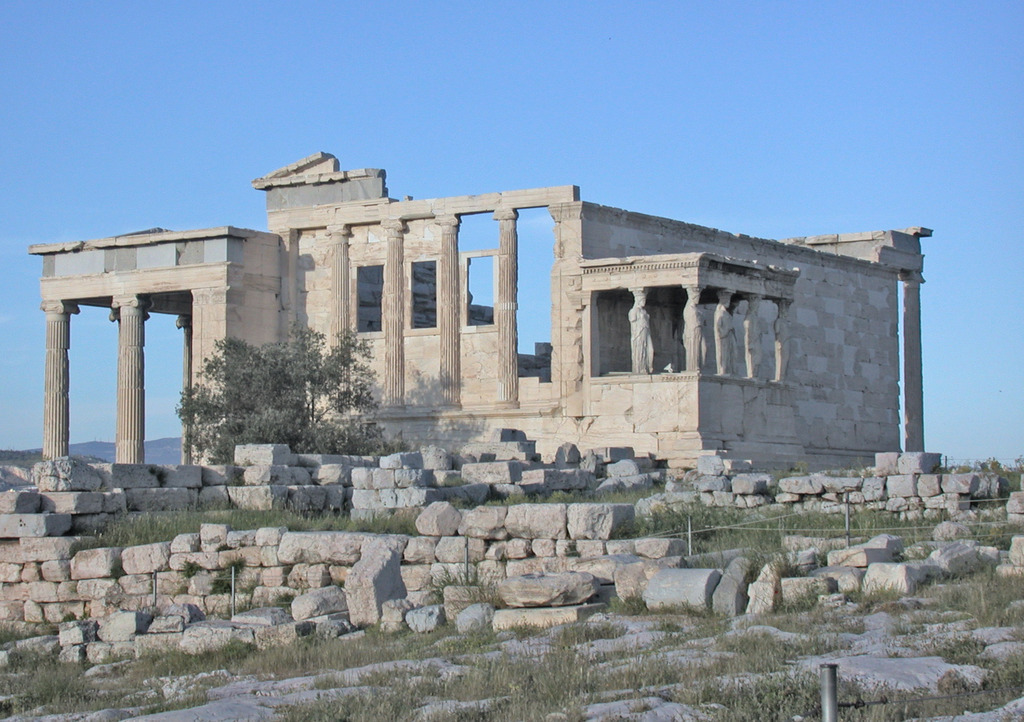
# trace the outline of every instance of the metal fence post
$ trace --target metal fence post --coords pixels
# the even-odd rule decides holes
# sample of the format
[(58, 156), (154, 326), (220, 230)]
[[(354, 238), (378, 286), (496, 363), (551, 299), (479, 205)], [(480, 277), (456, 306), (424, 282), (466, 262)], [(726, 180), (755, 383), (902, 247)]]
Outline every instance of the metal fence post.
[(233, 618), (236, 613), (236, 568), (233, 564), (231, 567), (231, 614)]
[(152, 578), (152, 606), (155, 608), (157, 605), (158, 585), (157, 578), (157, 572), (154, 570)]
[(822, 722), (839, 722), (838, 717), (837, 678), (837, 664), (824, 664), (820, 665)]
[(693, 554), (692, 541), (692, 519), (688, 514), (687, 521), (687, 532), (688, 556)]
[(850, 500), (849, 491), (845, 491), (845, 523), (846, 545), (849, 549), (851, 541), (850, 534), (851, 536), (850, 523)]

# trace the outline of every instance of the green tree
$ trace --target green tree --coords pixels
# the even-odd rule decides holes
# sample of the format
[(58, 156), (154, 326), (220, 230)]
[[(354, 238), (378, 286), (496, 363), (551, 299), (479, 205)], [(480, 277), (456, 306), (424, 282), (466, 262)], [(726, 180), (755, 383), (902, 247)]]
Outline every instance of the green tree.
[(216, 463), (231, 463), (236, 444), (259, 443), (286, 443), (297, 453), (373, 453), (383, 442), (380, 430), (370, 417), (377, 406), (372, 394), (373, 374), (368, 364), (369, 347), (349, 332), (340, 336), (336, 345), (327, 348), (325, 335), (296, 325), (288, 341), (258, 347), (233, 338), (217, 341), (214, 352), (203, 364), (198, 385), (183, 392), (177, 411), (185, 429), (183, 442), (195, 455)]

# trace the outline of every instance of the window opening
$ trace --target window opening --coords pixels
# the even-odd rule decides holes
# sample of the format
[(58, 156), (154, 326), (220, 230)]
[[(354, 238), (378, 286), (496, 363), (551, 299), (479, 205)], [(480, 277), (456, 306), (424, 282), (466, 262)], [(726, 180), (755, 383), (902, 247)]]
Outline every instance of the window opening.
[(412, 262), (412, 328), (437, 328), (437, 266), (436, 261)]
[(358, 303), (357, 332), (374, 332), (382, 330), (382, 302), (384, 282), (384, 265), (374, 265), (357, 268), (357, 289)]

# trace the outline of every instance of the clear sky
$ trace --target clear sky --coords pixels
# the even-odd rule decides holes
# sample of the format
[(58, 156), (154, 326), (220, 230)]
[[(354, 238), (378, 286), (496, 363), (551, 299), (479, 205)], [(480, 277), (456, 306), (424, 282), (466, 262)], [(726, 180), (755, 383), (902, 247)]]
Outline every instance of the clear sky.
[[(158, 226), (178, 230), (225, 224), (265, 229), (264, 198), (248, 181), (320, 149), (338, 155), (343, 168), (384, 167), (392, 196), (435, 197), (564, 184), (579, 184), (585, 200), (768, 238), (928, 226), (923, 294), (926, 446), (954, 457), (1024, 456), (1024, 329), (1020, 255), (1023, 219), (1024, 3), (1016, 2), (707, 2), (325, 3), (293, 2), (0, 2), (0, 269), (0, 449), (40, 446), (45, 318), (38, 308), (39, 259), (26, 254), (28, 244), (97, 238)], [(113, 438), (116, 330), (100, 309), (86, 309), (72, 321), (72, 442)], [(176, 436), (181, 347), (171, 316), (156, 316), (147, 326), (147, 437)]]

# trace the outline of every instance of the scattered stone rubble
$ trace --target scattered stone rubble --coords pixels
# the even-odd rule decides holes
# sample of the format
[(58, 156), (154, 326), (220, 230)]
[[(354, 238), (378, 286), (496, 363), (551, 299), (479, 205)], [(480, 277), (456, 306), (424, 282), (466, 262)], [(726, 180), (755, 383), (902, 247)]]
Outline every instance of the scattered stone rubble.
[[(899, 538), (883, 534), (848, 546), (829, 539), (787, 537), (788, 557), (754, 569), (745, 549), (688, 557), (684, 540), (669, 538), (615, 539), (617, 531), (660, 505), (681, 503), (837, 511), (849, 504), (913, 517), (941, 515), (969, 520), (976, 502), (1005, 495), (1007, 481), (993, 474), (935, 474), (935, 454), (880, 454), (869, 476), (818, 474), (778, 478), (741, 469), (727, 471), (721, 459), (703, 456), (698, 467), (637, 504), (601, 503), (601, 491), (646, 488), (662, 482), (665, 471), (627, 449), (610, 448), (579, 453), (571, 444), (561, 448), (552, 463), (543, 464), (522, 434), (504, 431), (456, 457), (435, 447), (378, 458), (292, 454), (284, 445), (238, 446), (235, 466), (166, 466), (83, 463), (68, 457), (36, 465), (31, 486), (0, 492), (0, 622), (61, 623), (58, 639), (38, 644), (68, 661), (97, 663), (169, 648), (198, 653), (236, 641), (263, 647), (310, 635), (340, 636), (370, 625), (427, 632), (449, 622), (462, 631), (552, 626), (582, 620), (604, 609), (611, 598), (641, 599), (649, 609), (684, 607), (713, 610), (724, 615), (759, 614), (806, 600), (839, 607), (855, 591), (913, 594), (920, 585), (991, 565), (1005, 576), (1024, 575), (1024, 536), (1015, 538), (1009, 553), (976, 543), (964, 525), (949, 521), (936, 527), (935, 541), (905, 548)], [(416, 513), (417, 536), (326, 531), (294, 533), (282, 527), (235, 531), (225, 524), (203, 524), (199, 532), (141, 546), (75, 549), (84, 534), (119, 514), (192, 508), (210, 502), (254, 509), (335, 510), (361, 517), (393, 512)], [(591, 492), (593, 501), (578, 503), (524, 503), (456, 508), (489, 500), (570, 490)], [(1013, 493), (1005, 506), (1010, 523), (1024, 522), (1024, 494)], [(488, 598), (480, 590), (492, 586), (496, 592)]]

